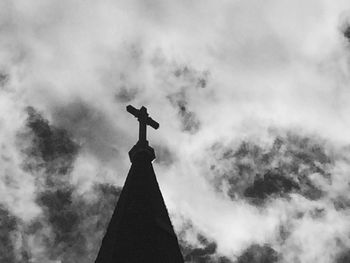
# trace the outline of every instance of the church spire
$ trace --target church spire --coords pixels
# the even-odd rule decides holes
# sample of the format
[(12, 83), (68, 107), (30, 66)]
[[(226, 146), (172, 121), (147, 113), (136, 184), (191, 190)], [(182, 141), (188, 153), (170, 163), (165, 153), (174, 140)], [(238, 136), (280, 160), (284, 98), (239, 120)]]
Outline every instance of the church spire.
[(176, 235), (174, 231), (152, 166), (152, 162), (155, 158), (154, 149), (148, 145), (146, 134), (147, 125), (152, 127), (158, 130), (159, 124), (148, 116), (147, 110), (144, 106), (139, 110), (129, 105), (126, 110), (134, 115), (139, 120), (139, 140), (135, 146), (129, 151), (129, 156), (132, 164), (116, 207), (104, 237), (95, 263), (184, 263), (183, 258), (181, 254)]

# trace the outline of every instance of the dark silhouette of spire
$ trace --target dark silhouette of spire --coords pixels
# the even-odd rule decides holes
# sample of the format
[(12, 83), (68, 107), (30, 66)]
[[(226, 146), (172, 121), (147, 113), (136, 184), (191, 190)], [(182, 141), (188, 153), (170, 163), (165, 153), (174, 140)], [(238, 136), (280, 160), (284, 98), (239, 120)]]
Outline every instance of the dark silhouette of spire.
[(130, 160), (132, 164), (119, 199), (115, 210), (108, 227), (95, 263), (184, 263), (180, 250), (177, 238), (172, 225), (153, 169), (152, 162), (155, 158), (154, 149), (148, 145), (146, 137), (146, 129), (147, 125), (157, 129), (160, 125), (149, 117), (146, 108), (142, 106), (139, 110), (129, 105), (126, 110), (137, 117), (140, 125), (139, 132), (139, 140), (135, 146), (129, 151)]

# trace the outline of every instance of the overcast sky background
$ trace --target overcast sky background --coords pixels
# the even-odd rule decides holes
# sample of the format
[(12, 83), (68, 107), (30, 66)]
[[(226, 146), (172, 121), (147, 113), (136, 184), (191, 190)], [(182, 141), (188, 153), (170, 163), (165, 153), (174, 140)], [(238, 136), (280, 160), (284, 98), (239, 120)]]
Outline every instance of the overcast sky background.
[[(31, 170), (24, 165), (31, 157), (40, 162), (24, 149), (32, 147), (34, 135), (28, 124), (28, 106), (32, 106), (53, 129), (64, 129), (79, 149), (73, 156), (71, 170), (65, 174), (65, 185), (72, 187), (71, 200), (100, 200), (94, 195), (97, 184), (122, 186), (130, 165), (127, 153), (137, 140), (138, 123), (125, 109), (125, 105), (146, 106), (152, 118), (161, 123), (158, 131), (148, 129), (149, 142), (156, 150), (157, 159), (154, 166), (161, 189), (175, 228), (183, 244), (192, 249), (201, 248), (209, 255), (206, 262), (219, 262), (219, 257), (226, 257), (227, 262), (246, 262), (239, 259), (249, 248), (269, 246), (280, 262), (327, 263), (350, 259), (350, 44), (344, 33), (350, 24), (350, 2), (343, 0), (272, 0), (260, 1), (130, 0), (125, 1), (1, 0), (0, 5), (0, 201), (2, 209), (16, 221), (14, 228), (8, 231), (17, 262), (24, 262), (23, 249), (29, 262), (92, 262), (99, 245), (91, 241), (85, 251), (92, 251), (89, 259), (65, 259), (64, 248), (53, 255), (44, 241), (55, 239), (45, 208), (38, 200), (39, 194), (52, 187), (36, 178), (62, 176), (39, 167)], [(248, 196), (246, 189), (253, 185), (258, 174), (285, 168), (284, 175), (299, 184), (298, 189), (287, 190), (282, 187), (267, 196)], [(249, 154), (238, 154), (245, 140)], [(265, 163), (258, 161), (271, 151), (273, 156)], [(216, 245), (214, 251), (205, 251), (208, 242)], [(282, 141), (282, 149), (275, 150), (277, 137)], [(243, 173), (239, 170), (242, 165), (252, 167)], [(292, 162), (297, 169), (291, 172), (289, 166)], [(316, 191), (319, 195), (311, 197), (309, 191)], [(323, 160), (315, 150), (324, 153)]]

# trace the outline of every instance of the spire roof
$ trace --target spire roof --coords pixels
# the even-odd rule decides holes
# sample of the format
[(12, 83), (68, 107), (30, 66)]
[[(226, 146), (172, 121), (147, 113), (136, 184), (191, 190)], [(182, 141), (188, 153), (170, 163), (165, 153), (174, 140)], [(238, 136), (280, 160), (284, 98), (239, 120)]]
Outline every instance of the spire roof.
[(95, 263), (177, 263), (184, 262), (179, 247), (177, 238), (170, 219), (153, 169), (152, 162), (155, 158), (154, 149), (148, 145), (148, 141), (140, 141), (130, 150), (129, 154), (132, 164), (116, 207), (104, 237)]

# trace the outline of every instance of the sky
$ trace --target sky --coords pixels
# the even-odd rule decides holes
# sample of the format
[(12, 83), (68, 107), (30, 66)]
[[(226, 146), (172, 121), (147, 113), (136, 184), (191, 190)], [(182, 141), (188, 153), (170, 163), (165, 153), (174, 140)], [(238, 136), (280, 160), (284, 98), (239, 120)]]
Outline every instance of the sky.
[(153, 165), (186, 262), (222, 262), (341, 263), (350, 261), (350, 103), (350, 9), (350, 2), (341, 0), (265, 0), (179, 1), (159, 0), (44, 0), (1, 0), (0, 8), (0, 238), (7, 241), (0, 245), (0, 262), (68, 263), (73, 262), (94, 262), (103, 235), (130, 166), (127, 153), (137, 141), (139, 123), (124, 108), (130, 104), (136, 107), (146, 106), (152, 118), (161, 124), (158, 130), (148, 129), (148, 139), (156, 151), (157, 158)]

